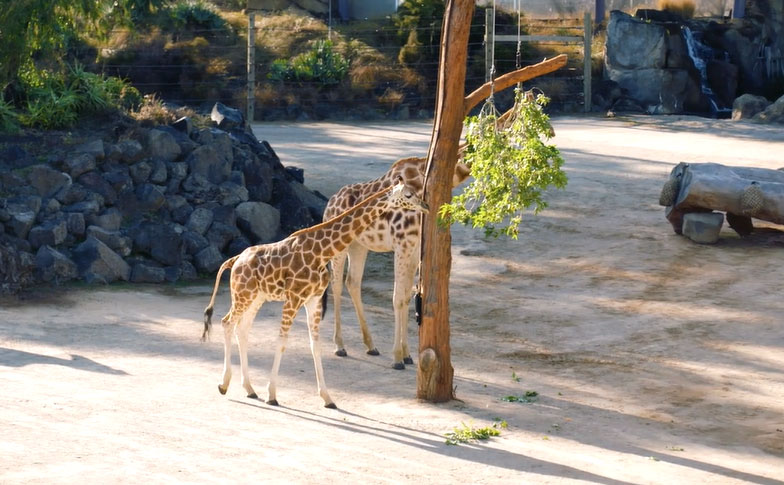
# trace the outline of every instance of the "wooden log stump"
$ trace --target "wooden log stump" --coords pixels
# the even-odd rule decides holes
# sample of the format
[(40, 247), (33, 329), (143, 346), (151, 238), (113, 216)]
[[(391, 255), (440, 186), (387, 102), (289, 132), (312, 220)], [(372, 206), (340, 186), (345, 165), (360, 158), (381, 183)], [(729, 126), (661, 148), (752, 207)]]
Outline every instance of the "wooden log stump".
[(665, 183), (660, 196), (660, 204), (666, 206), (665, 215), (677, 234), (683, 234), (683, 216), (689, 213), (719, 211), (726, 212), (729, 225), (742, 236), (750, 234), (753, 229), (751, 217), (779, 224), (784, 224), (784, 172), (776, 170), (748, 167), (732, 167), (714, 163), (691, 164), (682, 162), (672, 169), (670, 176)]

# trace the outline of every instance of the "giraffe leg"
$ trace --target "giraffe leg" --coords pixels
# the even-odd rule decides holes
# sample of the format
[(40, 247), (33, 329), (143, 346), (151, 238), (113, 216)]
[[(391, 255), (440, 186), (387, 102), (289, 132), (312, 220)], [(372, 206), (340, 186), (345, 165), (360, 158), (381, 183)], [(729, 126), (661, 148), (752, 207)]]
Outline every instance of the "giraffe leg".
[(299, 308), (302, 304), (301, 301), (293, 301), (290, 299), (284, 302), (282, 319), (279, 333), (278, 344), (275, 355), (267, 389), (268, 393), (268, 397), (267, 404), (277, 406), (278, 402), (276, 398), (276, 391), (278, 374), (283, 353), (285, 350), (289, 332), (295, 316)]
[(342, 337), (341, 324), (341, 305), (343, 286), (343, 279), (347, 253), (342, 253), (334, 258), (331, 262), (331, 281), (333, 300), (334, 328), (333, 341), (335, 345), (335, 355), (343, 357), (347, 355)]
[(231, 309), (228, 314), (222, 319), (222, 323), (224, 331), (224, 364), (222, 378), (222, 383), (218, 385), (219, 394), (226, 394), (232, 376), (231, 365), (232, 343), (232, 338), (236, 326), (233, 320), (233, 312)]
[(246, 390), (248, 398), (257, 399), (258, 397), (256, 393), (252, 387), (250, 382), (248, 360), (247, 356), (248, 344), (248, 338), (252, 323), (260, 306), (259, 304), (254, 304), (253, 307), (247, 309), (242, 316), (235, 332), (237, 340), (240, 358), (241, 376), (241, 382), (244, 389)]
[(358, 244), (349, 247), (348, 253), (349, 257), (349, 268), (346, 286), (355, 308), (363, 340), (369, 355), (379, 355), (379, 351), (373, 343), (368, 327), (361, 296), (361, 291), (362, 279), (368, 251), (368, 249)]
[(307, 313), (311, 352), (313, 357), (317, 381), (317, 386), (318, 392), (324, 401), (325, 407), (335, 409), (336, 406), (330, 397), (326, 388), (321, 358), (321, 354), (319, 336), (319, 328), (321, 317), (320, 299), (317, 296), (305, 302), (305, 306)]
[(406, 364), (413, 364), (408, 347), (408, 336), (409, 306), (417, 262), (415, 248), (406, 248), (407, 250), (395, 251), (395, 281), (393, 297), (393, 304), (395, 320), (394, 343), (393, 353), (394, 357), (394, 368), (400, 370), (404, 369)]

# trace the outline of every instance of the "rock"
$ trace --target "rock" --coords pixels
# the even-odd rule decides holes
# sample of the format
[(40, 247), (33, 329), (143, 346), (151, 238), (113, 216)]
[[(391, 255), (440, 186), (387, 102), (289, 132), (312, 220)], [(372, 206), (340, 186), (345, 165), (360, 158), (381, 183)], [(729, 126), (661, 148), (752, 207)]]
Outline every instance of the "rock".
[(196, 208), (191, 213), (186, 224), (187, 228), (201, 235), (205, 233), (213, 221), (213, 211), (205, 208)]
[(237, 225), (251, 236), (250, 240), (259, 243), (266, 243), (274, 240), (279, 230), (281, 216), (279, 210), (268, 204), (261, 202), (245, 202), (238, 205), (236, 209), (237, 219)]
[(223, 262), (224, 259), (220, 251), (214, 246), (210, 245), (197, 253), (194, 257), (195, 268), (199, 271), (205, 273), (212, 273), (218, 269)]
[(753, 119), (755, 122), (770, 123), (775, 123), (784, 124), (784, 96), (782, 96), (773, 103), (768, 106), (761, 112), (754, 116)]
[(90, 225), (94, 225), (102, 228), (108, 231), (119, 231), (122, 221), (122, 214), (117, 208), (110, 208), (105, 210), (99, 215), (91, 214), (93, 215), (88, 216), (87, 221)]
[(215, 219), (206, 234), (206, 238), (210, 243), (221, 251), (224, 251), (230, 242), (240, 234), (239, 230), (234, 225), (230, 225), (220, 221), (220, 219)]
[(117, 192), (103, 177), (98, 171), (92, 171), (81, 175), (78, 179), (78, 182), (89, 192), (94, 192), (102, 196), (105, 204), (114, 205), (117, 201)]
[(161, 184), (165, 183), (168, 177), (168, 173), (166, 165), (163, 161), (159, 160), (154, 160), (152, 163), (152, 170), (149, 177), (150, 182), (157, 184)]
[(84, 236), (85, 232), (85, 219), (83, 214), (78, 212), (66, 213), (65, 216), (66, 224), (68, 233), (78, 237)]
[(68, 234), (66, 221), (65, 218), (48, 221), (41, 225), (32, 228), (29, 233), (28, 239), (33, 249), (37, 249), (44, 245), (55, 246), (59, 245), (64, 242)]
[(193, 231), (187, 230), (182, 233), (182, 239), (186, 254), (190, 255), (194, 255), (209, 245), (209, 241), (202, 235)]
[(130, 281), (134, 283), (163, 283), (166, 279), (166, 270), (161, 267), (157, 267), (142, 263), (136, 263), (133, 267), (130, 277)]
[(29, 183), (37, 192), (42, 197), (52, 197), (60, 191), (68, 189), (72, 184), (72, 178), (67, 174), (54, 169), (47, 165), (40, 164), (29, 167), (29, 172), (27, 178)]
[(47, 245), (44, 245), (40, 247), (35, 256), (35, 267), (34, 274), (37, 280), (45, 282), (53, 282), (57, 284), (75, 279), (79, 276), (77, 266), (74, 262), (62, 253)]
[(227, 180), (230, 175), (232, 167), (231, 162), (225, 154), (220, 153), (211, 145), (202, 145), (189, 154), (185, 161), (188, 165), (192, 176), (199, 175), (203, 177), (213, 184), (219, 184)]
[(222, 222), (231, 226), (236, 226), (237, 222), (236, 210), (234, 206), (230, 206), (210, 205), (212, 209), (214, 215), (213, 220)]
[(145, 212), (152, 212), (157, 210), (163, 206), (166, 202), (166, 198), (163, 190), (159, 186), (147, 183), (141, 184), (143, 185), (138, 186), (135, 192), (138, 203), (138, 209)]
[(120, 141), (117, 145), (120, 152), (119, 160), (129, 164), (136, 162), (144, 157), (144, 149), (139, 141), (128, 139)]
[(93, 164), (97, 160), (101, 160), (105, 158), (105, 147), (102, 139), (94, 139), (78, 146), (73, 149), (72, 153), (80, 155), (87, 155), (93, 159)]
[(4, 223), (6, 229), (12, 234), (22, 239), (26, 239), (35, 222), (37, 213), (24, 204), (18, 203), (9, 203), (5, 209), (10, 219)]
[(129, 168), (129, 173), (134, 183), (137, 185), (147, 182), (153, 169), (150, 163), (145, 160), (132, 165)]
[(164, 162), (173, 162), (181, 155), (182, 149), (175, 139), (173, 135), (166, 131), (161, 129), (152, 129), (147, 133), (146, 140), (148, 153), (152, 158), (160, 160)]
[(174, 122), (173, 122), (171, 126), (176, 129), (188, 136), (192, 133), (193, 129), (193, 123), (190, 117), (185, 116), (180, 118)]
[[(663, 69), (666, 63), (667, 33), (665, 28), (661, 25), (640, 20), (618, 10), (613, 10), (610, 15), (610, 20), (607, 27), (607, 38), (605, 46), (605, 67), (610, 70)], [(616, 80), (611, 75), (611, 79)]]
[(608, 74), (611, 80), (615, 81), (622, 89), (627, 91), (629, 96), (645, 107), (665, 105), (669, 113), (681, 112), (683, 108), (683, 101), (688, 94), (690, 78), (687, 70), (650, 68), (652, 69), (618, 70), (609, 69)]
[(249, 195), (248, 191), (244, 186), (228, 181), (227, 181), (220, 184), (218, 188), (217, 200), (222, 205), (229, 206), (233, 206), (246, 201), (249, 199)]
[(35, 264), (33, 255), (28, 252), (18, 250), (15, 246), (6, 242), (0, 241), (0, 293), (11, 293), (17, 291), (22, 287), (30, 285), (33, 281), (33, 275)]
[(683, 220), (683, 235), (695, 242), (703, 244), (712, 244), (717, 242), (719, 238), (719, 234), (724, 220), (724, 214), (717, 212), (707, 212), (703, 213), (689, 213), (684, 215)]
[(213, 122), (215, 122), (220, 129), (227, 130), (237, 127), (240, 127), (244, 125), (244, 118), (242, 114), (239, 110), (225, 106), (224, 104), (218, 102), (212, 107), (211, 118)]
[(104, 173), (103, 177), (112, 187), (118, 194), (123, 191), (128, 190), (133, 190), (134, 184), (132, 177), (131, 177), (129, 168), (123, 166), (112, 169)]
[(188, 164), (184, 162), (171, 162), (167, 164), (167, 170), (171, 178), (181, 179), (182, 180), (186, 178), (188, 174)]
[(76, 178), (83, 174), (96, 169), (97, 165), (95, 156), (85, 153), (73, 154), (64, 160), (64, 168), (67, 170), (71, 177)]
[(86, 200), (81, 202), (61, 207), (62, 212), (79, 212), (84, 214), (88, 214), (98, 213), (101, 208), (100, 204), (95, 200)]
[(122, 280), (127, 281), (130, 276), (130, 267), (122, 258), (105, 244), (94, 237), (88, 237), (85, 241), (75, 248), (73, 252), (73, 258), (77, 266), (79, 274), (89, 282), (95, 281), (109, 283), (118, 280)]
[(723, 107), (727, 107), (732, 106), (735, 98), (738, 84), (738, 67), (728, 62), (712, 59), (707, 62), (706, 70), (710, 87)]
[(87, 196), (88, 192), (81, 184), (75, 183), (67, 187), (63, 187), (54, 197), (62, 204), (69, 205), (83, 201)]
[(147, 254), (160, 263), (167, 266), (181, 264), (183, 253), (183, 244), (181, 234), (177, 232), (171, 224), (158, 224), (150, 222), (145, 222), (133, 227), (129, 231), (131, 238), (132, 236), (135, 251)]
[(226, 251), (228, 256), (232, 257), (239, 254), (247, 248), (252, 245), (250, 241), (244, 236), (238, 236), (230, 242), (228, 246)]
[(132, 240), (129, 236), (124, 236), (118, 231), (113, 231), (102, 228), (98, 226), (89, 226), (86, 230), (86, 236), (98, 239), (120, 255), (126, 257), (130, 255), (132, 251)]
[(295, 181), (301, 184), (304, 184), (304, 171), (302, 168), (291, 166), (285, 168), (285, 173), (289, 176), (291, 180)]

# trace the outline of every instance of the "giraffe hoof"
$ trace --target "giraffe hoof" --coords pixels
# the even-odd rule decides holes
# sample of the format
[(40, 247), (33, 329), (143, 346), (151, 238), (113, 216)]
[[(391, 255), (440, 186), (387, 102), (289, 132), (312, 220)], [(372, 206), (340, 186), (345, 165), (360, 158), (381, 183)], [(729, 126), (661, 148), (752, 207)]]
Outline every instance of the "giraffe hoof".
[(397, 362), (392, 365), (393, 369), (398, 370), (404, 370), (405, 368), (405, 364), (401, 362)]
[(409, 356), (408, 356), (403, 359), (404, 364), (411, 365), (413, 365), (413, 359)]
[(254, 392), (247, 395), (247, 397), (251, 399), (258, 399), (258, 395)]
[(272, 399), (266, 402), (267, 404), (273, 406), (277, 406), (279, 405), (277, 401), (278, 400)]
[(347, 355), (347, 353), (345, 349), (339, 349), (335, 351), (335, 355), (342, 357), (346, 357)]
[(330, 402), (332, 403), (328, 403), (323, 407), (327, 408), (332, 409), (337, 409), (337, 407), (334, 403)]
[(377, 348), (374, 348), (367, 351), (368, 356), (369, 355), (376, 356), (380, 355), (380, 354)]
[(227, 391), (227, 387), (225, 387), (219, 384), (218, 387), (218, 389), (221, 395), (225, 395)]

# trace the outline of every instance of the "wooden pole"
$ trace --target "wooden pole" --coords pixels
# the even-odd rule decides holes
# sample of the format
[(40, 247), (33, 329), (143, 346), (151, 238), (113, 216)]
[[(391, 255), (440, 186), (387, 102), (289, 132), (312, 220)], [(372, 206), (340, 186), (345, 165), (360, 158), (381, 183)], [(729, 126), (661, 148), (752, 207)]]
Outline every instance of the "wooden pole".
[(254, 119), (255, 87), (255, 11), (250, 9), (248, 12), (248, 33), (247, 56), (247, 99), (246, 124), (249, 128)]
[(589, 113), (592, 107), (591, 93), (592, 73), (591, 45), (592, 43), (592, 24), (590, 12), (585, 12), (584, 17), (584, 112)]
[(434, 128), (430, 144), (425, 182), (425, 200), (433, 210), (424, 218), (422, 234), (422, 263), (421, 267), (422, 299), (422, 314), (419, 339), (419, 365), (417, 369), (417, 397), (433, 402), (443, 402), (453, 399), (453, 369), (451, 363), (449, 316), (449, 296), (448, 285), (451, 268), (451, 235), (449, 227), (438, 223), (438, 208), (451, 200), (452, 182), (464, 116), (464, 89), (467, 55), (467, 42), (474, 9), (474, 0), (448, 0), (445, 9), (440, 51), (438, 82)]

